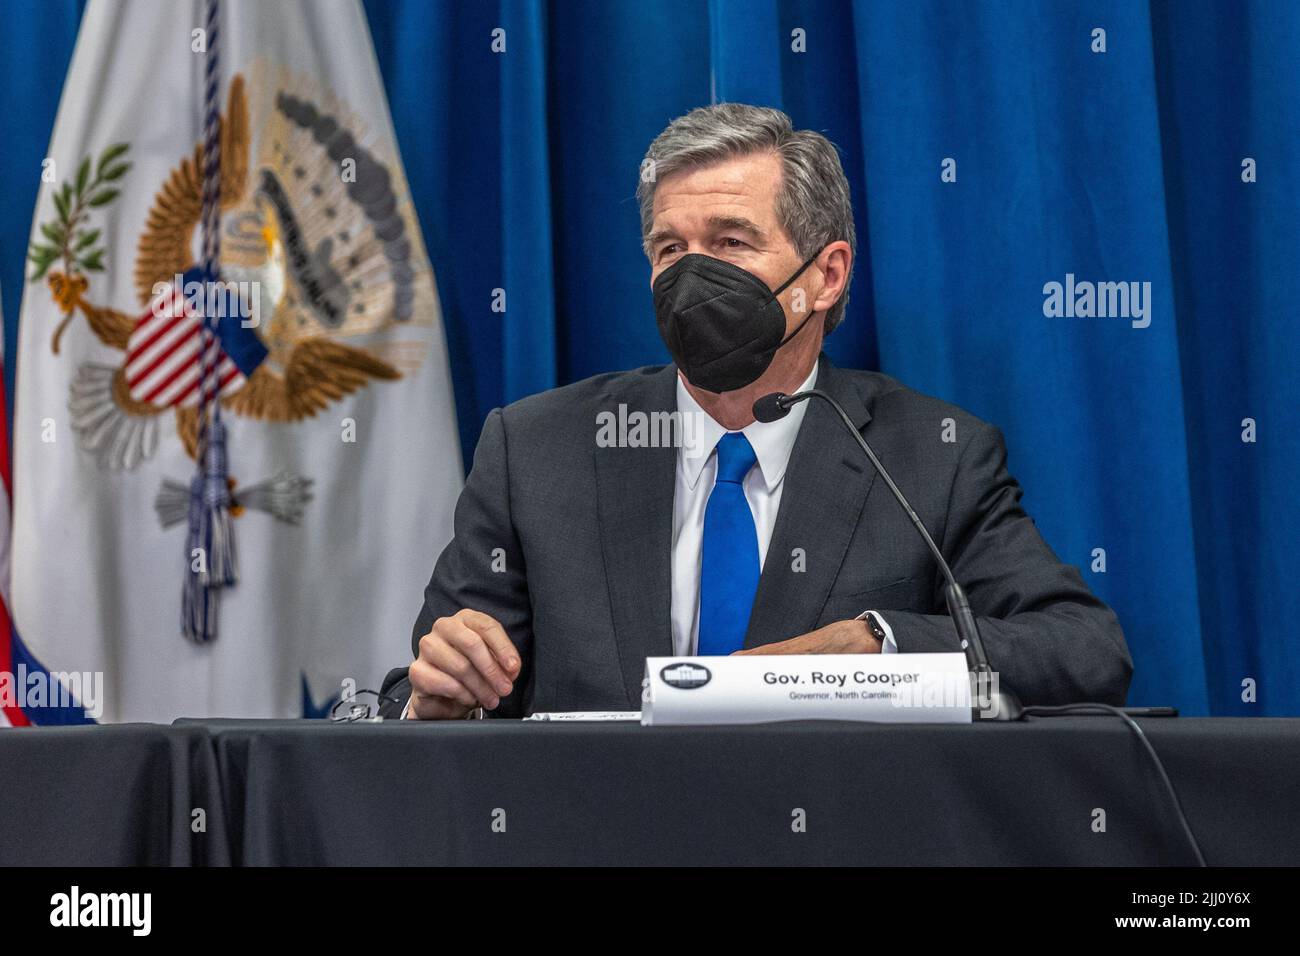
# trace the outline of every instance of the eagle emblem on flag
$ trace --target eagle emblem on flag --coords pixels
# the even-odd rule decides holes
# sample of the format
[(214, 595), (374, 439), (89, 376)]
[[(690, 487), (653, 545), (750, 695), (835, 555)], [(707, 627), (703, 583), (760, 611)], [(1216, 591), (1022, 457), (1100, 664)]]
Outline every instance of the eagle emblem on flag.
[[(156, 194), (137, 244), (132, 280), (140, 307), (133, 312), (93, 303), (90, 278), (107, 264), (94, 217), (118, 198), (130, 171), (129, 144), (116, 144), (82, 162), (75, 177), (52, 191), (57, 218), (40, 226), (41, 238), (31, 245), (32, 280), (45, 279), (62, 317), (50, 344), (56, 355), (68, 325), (80, 314), (98, 341), (122, 353), (121, 363), (85, 362), (77, 369), (70, 388), (71, 425), (81, 446), (105, 470), (131, 470), (156, 454), (160, 421), (170, 415), (187, 454), (195, 457), (199, 433), (200, 380), (230, 414), (262, 422), (299, 423), (375, 382), (394, 381), (420, 367), (427, 345), (423, 335), (392, 335), (435, 306), (432, 276), (422, 257), (405, 179), (371, 151), (363, 124), (331, 96), (316, 94), (280, 71), (273, 82), (258, 80), (277, 71), (260, 61), (253, 73), (261, 104), (250, 110), (249, 87), (241, 73), (232, 77), (220, 123), (221, 285), (233, 291), (242, 320), (221, 322), (216, 337), (206, 328), (185, 287), (203, 285), (197, 236), (202, 204), (202, 142), (180, 159)], [(298, 520), (310, 481), (285, 474), (237, 494), (236, 506), (259, 506), (285, 521)], [(185, 485), (165, 481), (156, 506), (164, 526), (183, 520)]]

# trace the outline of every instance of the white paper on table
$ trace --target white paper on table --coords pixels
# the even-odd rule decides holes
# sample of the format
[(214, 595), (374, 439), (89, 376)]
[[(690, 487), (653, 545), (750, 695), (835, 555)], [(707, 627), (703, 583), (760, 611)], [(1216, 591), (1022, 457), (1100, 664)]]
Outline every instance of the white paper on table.
[(535, 713), (523, 719), (533, 721), (579, 721), (592, 722), (615, 721), (636, 721), (641, 719), (642, 715), (640, 711), (617, 712), (579, 711), (571, 712), (545, 712)]

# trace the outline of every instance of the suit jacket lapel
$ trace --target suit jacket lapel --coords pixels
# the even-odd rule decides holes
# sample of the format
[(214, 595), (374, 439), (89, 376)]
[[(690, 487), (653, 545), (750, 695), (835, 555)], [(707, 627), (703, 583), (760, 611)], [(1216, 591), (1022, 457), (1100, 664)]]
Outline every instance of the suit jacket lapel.
[[(837, 416), (823, 401), (811, 398), (785, 473), (780, 507), (763, 568), (744, 644), (748, 648), (785, 640), (813, 629), (838, 573), (876, 474)], [(816, 387), (841, 403), (858, 429), (864, 428), (871, 416), (852, 379), (838, 371), (823, 354)], [(795, 548), (805, 554), (803, 570), (796, 570)]]
[[(613, 447), (595, 449), (600, 537), (621, 669), (632, 709), (639, 709), (646, 657), (672, 655), (671, 608), (671, 550), (677, 451), (672, 447)], [(632, 394), (612, 396), (609, 411), (619, 415), (619, 404), (626, 404), (628, 416), (635, 412), (673, 412), (676, 407), (676, 367), (670, 365), (648, 377)]]

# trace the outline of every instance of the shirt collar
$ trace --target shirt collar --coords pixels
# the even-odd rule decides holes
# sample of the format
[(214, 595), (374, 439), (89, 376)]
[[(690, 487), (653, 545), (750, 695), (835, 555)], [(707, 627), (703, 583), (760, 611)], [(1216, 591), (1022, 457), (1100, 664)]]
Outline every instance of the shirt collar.
[[(772, 493), (783, 479), (794, 443), (807, 408), (807, 402), (801, 402), (793, 407), (788, 415), (771, 423), (753, 422), (741, 430), (754, 450), (767, 492)], [(678, 462), (689, 488), (694, 489), (709, 458), (721, 437), (727, 433), (727, 429), (711, 417), (692, 397), (678, 372), (676, 387), (677, 410), (683, 419), (692, 418), (696, 424), (693, 442), (678, 448)], [(796, 391), (805, 391), (815, 386), (819, 363), (815, 363), (811, 372)]]

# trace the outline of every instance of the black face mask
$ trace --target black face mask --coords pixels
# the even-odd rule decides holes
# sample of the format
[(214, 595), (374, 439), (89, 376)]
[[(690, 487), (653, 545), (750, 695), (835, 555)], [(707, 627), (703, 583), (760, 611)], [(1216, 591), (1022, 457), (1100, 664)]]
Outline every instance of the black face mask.
[(677, 366), (692, 385), (714, 393), (739, 389), (754, 383), (770, 366), (778, 350), (797, 334), (815, 313), (810, 313), (791, 334), (785, 337), (786, 317), (777, 297), (807, 269), (817, 256), (810, 258), (778, 289), (772, 291), (760, 278), (734, 264), (712, 257), (694, 253), (685, 255), (659, 275), (652, 286), (658, 329)]

